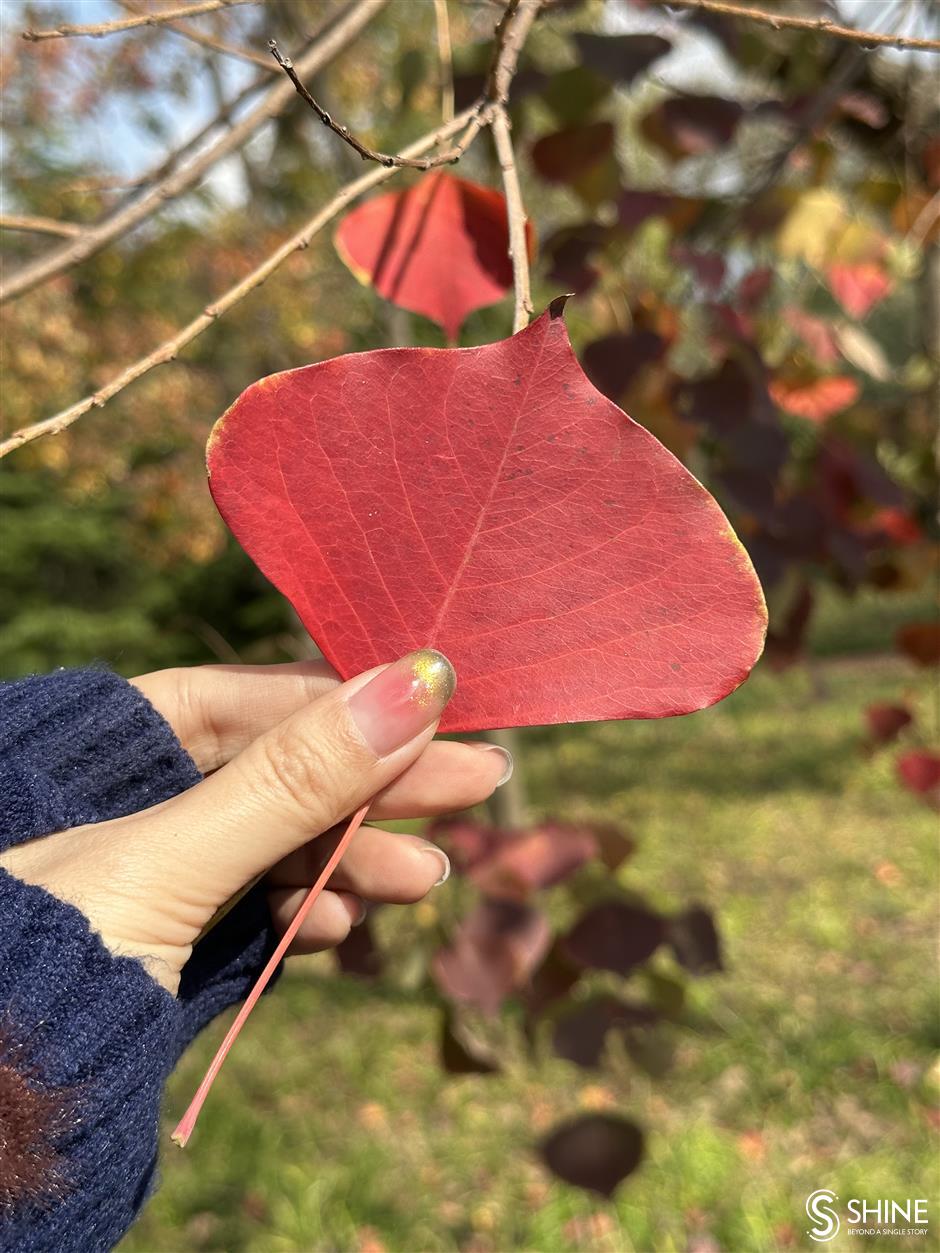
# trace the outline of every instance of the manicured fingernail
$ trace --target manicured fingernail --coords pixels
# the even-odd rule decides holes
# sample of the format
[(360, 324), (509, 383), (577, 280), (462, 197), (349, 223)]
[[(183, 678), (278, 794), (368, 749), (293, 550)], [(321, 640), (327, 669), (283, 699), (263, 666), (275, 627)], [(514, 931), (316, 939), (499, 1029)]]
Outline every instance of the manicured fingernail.
[(369, 907), (366, 901), (360, 899), (358, 903), (359, 905), (359, 912), (357, 917), (352, 921), (351, 926), (356, 927), (362, 924), (368, 915)]
[(494, 787), (499, 788), (509, 781), (513, 774), (514, 768), (514, 761), (512, 753), (502, 746), (478, 741), (474, 746), (482, 751), (500, 754), (504, 763), (503, 772)]
[(348, 698), (348, 707), (353, 720), (371, 749), (381, 758), (406, 744), (439, 718), (456, 689), (456, 675), (449, 660), (436, 650), (422, 649), (407, 655), (387, 668)]
[(442, 849), (428, 841), (421, 839), (420, 842), (424, 847), (428, 856), (433, 856), (437, 865), (437, 869), (440, 875), (432, 886), (436, 887), (444, 884), (450, 876), (451, 870), (450, 859)]

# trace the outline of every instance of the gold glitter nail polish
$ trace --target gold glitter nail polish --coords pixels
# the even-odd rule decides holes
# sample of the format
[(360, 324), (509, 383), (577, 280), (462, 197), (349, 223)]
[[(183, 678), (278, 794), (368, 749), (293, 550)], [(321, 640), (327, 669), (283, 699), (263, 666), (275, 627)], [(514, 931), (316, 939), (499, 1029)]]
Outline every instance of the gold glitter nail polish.
[(456, 688), (456, 675), (452, 665), (446, 657), (438, 651), (429, 648), (419, 650), (410, 655), (413, 674), (418, 684), (414, 697), (423, 705), (439, 704), (442, 709), (449, 701)]
[(407, 655), (387, 668), (348, 698), (348, 706), (353, 719), (369, 745), (378, 756), (384, 756), (403, 746), (438, 719), (456, 689), (456, 676), (450, 661), (437, 650), (421, 649)]

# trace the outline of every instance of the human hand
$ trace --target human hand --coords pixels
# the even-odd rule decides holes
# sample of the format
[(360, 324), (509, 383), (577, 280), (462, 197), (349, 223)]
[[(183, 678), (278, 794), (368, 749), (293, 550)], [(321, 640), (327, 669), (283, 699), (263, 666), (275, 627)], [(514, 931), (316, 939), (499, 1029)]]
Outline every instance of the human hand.
[[(423, 650), (343, 684), (324, 662), (268, 667), (218, 666), (160, 672), (133, 681), (168, 721), (207, 778), (189, 791), (135, 815), (57, 833), (10, 849), (0, 857), (0, 865), (16, 877), (40, 886), (81, 909), (113, 952), (143, 959), (155, 978), (173, 993), (196, 938), (221, 905), (266, 871), (273, 922), (284, 931), (331, 850), (318, 838), (374, 796), (370, 817), (382, 819), (422, 816), (475, 804), (508, 777), (507, 754), (488, 745), (430, 742), (456, 681), (449, 663), (439, 653)], [(293, 951), (312, 951), (339, 943), (364, 913), (365, 900), (403, 903), (418, 900), (447, 876), (446, 854), (416, 837), (362, 827), (298, 934)]]

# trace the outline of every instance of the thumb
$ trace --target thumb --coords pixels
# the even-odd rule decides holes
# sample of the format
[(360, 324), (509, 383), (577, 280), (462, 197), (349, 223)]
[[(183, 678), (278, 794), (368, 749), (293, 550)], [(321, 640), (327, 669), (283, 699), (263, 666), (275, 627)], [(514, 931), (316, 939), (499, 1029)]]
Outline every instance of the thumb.
[(411, 764), (432, 739), (438, 720), (456, 688), (456, 677), (450, 662), (439, 652), (421, 649), (378, 671), (367, 672), (325, 694), (253, 742), (233, 760), (197, 786), (153, 812), (154, 826), (147, 836), (145, 853), (136, 837), (135, 850), (146, 864), (146, 877), (158, 887), (169, 915), (195, 936), (215, 910), (245, 884), (297, 848), (352, 814)]

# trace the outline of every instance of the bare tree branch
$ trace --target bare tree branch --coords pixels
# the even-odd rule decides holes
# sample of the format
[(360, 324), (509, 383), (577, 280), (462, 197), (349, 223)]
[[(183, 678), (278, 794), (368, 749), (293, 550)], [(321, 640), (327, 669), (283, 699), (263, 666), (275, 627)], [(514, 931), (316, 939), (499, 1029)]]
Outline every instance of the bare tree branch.
[[(494, 93), (401, 151), (394, 165), (382, 165), (347, 185), (321, 210), (250, 273), (204, 310), (198, 317), (148, 355), (131, 364), (99, 390), (57, 414), (16, 431), (0, 445), (0, 457), (44, 435), (59, 434), (91, 409), (99, 408), (153, 368), (174, 359), (182, 349), (260, 285), (294, 252), (306, 248), (314, 237), (359, 195), (390, 178), (401, 165), (412, 163), (421, 153), (461, 133), (459, 143), (466, 147), (486, 124), (496, 124), (505, 104), (521, 48), (544, 0), (510, 0), (495, 33), (495, 54), (487, 90)], [(522, 243), (513, 254), (514, 272), (518, 273), (517, 300), (521, 282), (528, 286), (528, 259), (525, 243), (525, 217), (516, 177), (513, 194), (516, 199), (516, 232), (521, 221)], [(515, 167), (510, 144), (510, 168), (514, 177)], [(523, 324), (528, 321), (523, 300)]]
[(433, 158), (413, 160), (371, 149), (350, 132), (346, 126), (338, 124), (305, 87), (292, 61), (281, 53), (275, 40), (269, 40), (269, 48), (297, 92), (316, 114), (323, 124), (357, 152), (363, 160), (374, 161), (388, 168), (399, 167), (426, 170), (457, 162), (484, 126), (492, 122), (499, 108), (507, 99), (509, 86), (516, 69), (519, 53), (544, 0), (510, 0), (495, 28), (493, 61), (484, 92), (478, 100), (466, 130), (453, 147)]
[(509, 238), (509, 254), (512, 261), (515, 300), (513, 334), (527, 326), (533, 310), (531, 298), (526, 213), (522, 197), (511, 136), (511, 127), (506, 106), (509, 90), (523, 44), (543, 5), (543, 0), (515, 0), (508, 6), (497, 28), (498, 55), (494, 59), (487, 89), (493, 101), (491, 128), (502, 177), (507, 206)]
[(868, 46), (889, 46), (902, 49), (940, 52), (940, 40), (912, 37), (888, 33), (881, 33), (840, 25), (828, 17), (808, 18), (777, 12), (769, 12), (744, 5), (729, 3), (724, 0), (658, 0), (672, 8), (693, 9), (747, 20), (777, 29), (792, 29), (816, 32)]
[[(167, 29), (195, 43), (227, 56), (259, 66), (269, 74), (276, 72), (267, 58), (262, 54), (245, 47), (231, 43), (206, 33), (195, 27), (179, 21), (166, 22)], [(122, 8), (136, 15), (143, 15), (144, 11), (130, 0), (118, 0)]]
[(453, 118), (455, 105), (452, 49), (447, 0), (434, 0), (435, 16), (439, 61), (442, 111), (442, 119), (445, 123)]
[[(364, 192), (394, 176), (397, 167), (377, 167), (346, 186), (324, 207), (241, 281), (233, 286), (185, 327), (150, 353), (127, 367), (102, 388), (50, 418), (33, 424), (15, 432), (0, 445), (0, 457), (44, 435), (59, 434), (93, 408), (100, 408), (136, 380), (156, 367), (175, 359), (180, 351), (259, 286), (295, 252), (306, 248), (314, 237), (348, 205)], [(475, 114), (471, 108), (432, 131), (403, 150), (401, 157), (412, 158), (460, 132)]]
[[(277, 81), (244, 118), (185, 165), (171, 171), (72, 241), (19, 268), (0, 289), (0, 304), (16, 297), (89, 258), (148, 218), (169, 201), (191, 188), (213, 165), (236, 150), (262, 126), (286, 108), (293, 95), (291, 84)], [(389, 0), (357, 0), (338, 22), (309, 48), (297, 63), (302, 73), (316, 73), (348, 45), (386, 4)]]
[(291, 60), (281, 53), (274, 39), (269, 41), (269, 48), (278, 65), (282, 68), (298, 94), (316, 114), (324, 125), (358, 153), (364, 161), (373, 161), (387, 168), (410, 168), (424, 171), (447, 164), (455, 164), (486, 122), (480, 116), (485, 102), (481, 100), (470, 120), (465, 133), (453, 147), (433, 158), (414, 160), (371, 149), (351, 133), (348, 128), (337, 123), (332, 117), (316, 100), (300, 80)]
[[(219, 127), (230, 122), (235, 114), (248, 98), (262, 88), (276, 70), (265, 57), (266, 73), (257, 77), (249, 83), (195, 134), (161, 160), (158, 165), (135, 181), (115, 188), (121, 190), (138, 189), (156, 183), (176, 169), (189, 154), (194, 151)], [(350, 0), (341, 10), (329, 12), (306, 37), (304, 56), (308, 47), (318, 40), (329, 30), (338, 26), (355, 7), (356, 0)]]
[(85, 25), (64, 24), (56, 28), (37, 31), (30, 29), (22, 32), (22, 38), (33, 43), (50, 39), (83, 36), (98, 38), (145, 26), (153, 26), (238, 5), (259, 3), (261, 0), (199, 0), (199, 2), (172, 9), (166, 9), (130, 18), (97, 24)]
[(514, 307), (513, 334), (527, 326), (533, 310), (531, 298), (528, 249), (526, 229), (527, 217), (522, 199), (511, 136), (511, 129), (508, 114), (504, 106), (498, 105), (490, 125), (500, 166), (507, 205), (509, 237), (509, 254), (512, 261), (514, 288)]
[(69, 238), (80, 235), (83, 229), (81, 225), (38, 216), (24, 215), (0, 215), (0, 229), (23, 231)]
[(548, 0), (509, 0), (503, 13), (495, 28), (493, 57), (484, 92), (484, 98), (495, 105), (506, 105), (512, 80), (516, 72), (519, 56), (533, 24), (542, 8), (546, 7)]

